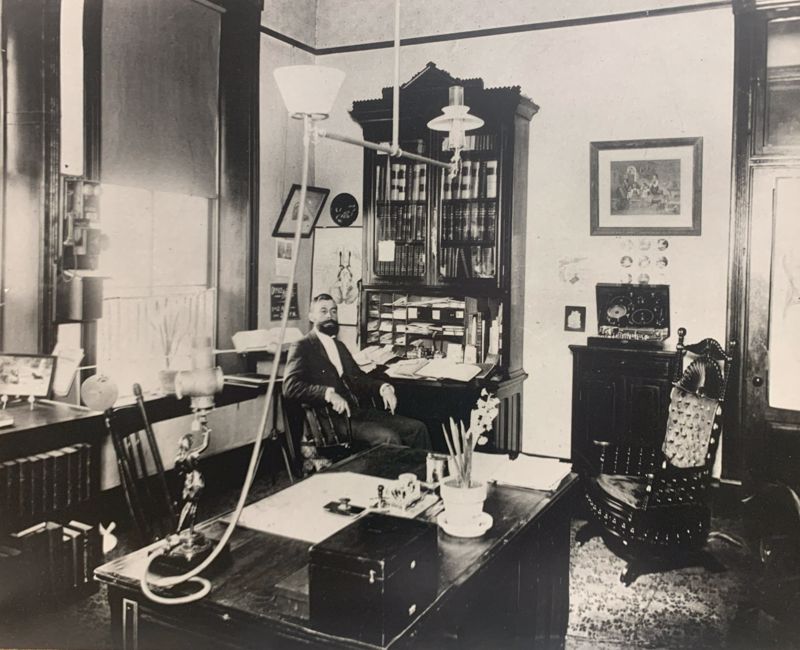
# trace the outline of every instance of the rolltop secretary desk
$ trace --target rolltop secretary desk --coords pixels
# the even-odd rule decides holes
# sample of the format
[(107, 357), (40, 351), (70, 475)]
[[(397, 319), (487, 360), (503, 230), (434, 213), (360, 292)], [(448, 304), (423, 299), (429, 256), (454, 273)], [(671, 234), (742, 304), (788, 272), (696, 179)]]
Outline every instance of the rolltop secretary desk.
[[(483, 373), (468, 383), (453, 383), (443, 379), (435, 384), (411, 380), (394, 380), (401, 411), (430, 423), (453, 416), (466, 417), (484, 386), (502, 400), (492, 442), (497, 449), (518, 452), (521, 446), (523, 381), (527, 376), (522, 366), (529, 126), (539, 107), (521, 93), (520, 87), (485, 88), (482, 79), (458, 79), (431, 63), (400, 87), (399, 145), (403, 150), (446, 161), (452, 156), (446, 134), (428, 129), (427, 124), (447, 106), (450, 86), (463, 86), (464, 103), (485, 125), (467, 133), (459, 174), (451, 178), (445, 168), (364, 150), (363, 203), (365, 222), (363, 234), (364, 283), (361, 290), (360, 333), (362, 347), (392, 345), (397, 354), (408, 359), (438, 357), (461, 347), (465, 361), (482, 365)], [(363, 130), (365, 140), (390, 143), (392, 124), (392, 88), (384, 88), (380, 98), (354, 102), (351, 115)]]

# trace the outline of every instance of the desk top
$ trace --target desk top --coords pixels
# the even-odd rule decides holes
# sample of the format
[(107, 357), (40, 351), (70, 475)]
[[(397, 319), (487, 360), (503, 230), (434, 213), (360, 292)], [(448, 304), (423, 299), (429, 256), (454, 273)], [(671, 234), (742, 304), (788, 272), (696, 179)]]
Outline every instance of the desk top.
[[(14, 424), (0, 429), (0, 459), (36, 453), (50, 446), (58, 446), (72, 443), (77, 432), (83, 437), (97, 437), (106, 434), (102, 412), (75, 408), (66, 403), (37, 401), (31, 410), (28, 401), (10, 403), (6, 410), (14, 419)], [(148, 417), (151, 423), (191, 413), (189, 397), (179, 400), (173, 394), (157, 397), (145, 398)], [(265, 386), (244, 387), (226, 384), (222, 392), (214, 398), (217, 407), (252, 399), (265, 392)], [(123, 412), (120, 417), (121, 426), (133, 430), (140, 427), (141, 423), (135, 404), (128, 405), (129, 417)], [(36, 430), (36, 436), (29, 435)]]
[[(266, 624), (273, 632), (314, 643), (332, 642), (340, 646), (369, 647), (364, 644), (327, 635), (311, 628), (306, 614), (287, 611), (279, 585), (307, 566), (309, 543), (239, 527), (231, 538), (231, 565), (209, 573), (213, 586), (210, 595), (197, 603), (181, 607), (191, 608), (194, 614), (237, 621), (237, 632), (244, 634)], [(502, 486), (490, 486), (484, 509), (495, 519), (492, 528), (480, 538), (464, 539), (451, 537), (440, 530), (438, 536), (440, 559), (438, 594), (433, 604), (424, 611), (410, 629), (422, 618), (439, 609), (458, 588), (483, 567), (535, 520), (541, 521), (544, 515), (576, 488), (577, 478), (571, 473), (553, 493)], [(333, 471), (346, 471), (393, 479), (401, 472), (413, 472), (424, 478), (426, 453), (421, 450), (383, 445), (351, 457), (333, 467)], [(94, 573), (98, 580), (121, 590), (130, 598), (140, 598), (139, 582), (150, 546), (101, 566)], [(224, 528), (219, 518), (201, 525), (200, 530), (218, 538)]]

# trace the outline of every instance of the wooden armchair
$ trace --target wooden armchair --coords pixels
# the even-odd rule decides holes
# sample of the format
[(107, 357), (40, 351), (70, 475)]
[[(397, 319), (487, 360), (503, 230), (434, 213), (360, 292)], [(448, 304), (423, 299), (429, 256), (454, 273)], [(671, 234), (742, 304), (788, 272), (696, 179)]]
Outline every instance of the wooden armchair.
[(155, 541), (175, 532), (178, 520), (175, 500), (168, 484), (159, 448), (146, 412), (141, 389), (138, 383), (133, 386), (136, 401), (134, 405), (108, 409), (105, 413), (105, 423), (116, 453), (121, 485), (131, 517), (136, 526), (142, 542), (146, 544)]
[(610, 548), (630, 562), (620, 578), (627, 586), (643, 573), (690, 565), (701, 564), (713, 570), (721, 570), (722, 566), (703, 548), (709, 534), (710, 512), (708, 487), (721, 432), (722, 405), (731, 358), (714, 339), (705, 339), (699, 343), (680, 347), (694, 358), (674, 385), (671, 394), (665, 438), (660, 448), (640, 448), (595, 441), (597, 455), (594, 471), (583, 477), (587, 501), (593, 520), (578, 532), (577, 541), (582, 544), (599, 531)]

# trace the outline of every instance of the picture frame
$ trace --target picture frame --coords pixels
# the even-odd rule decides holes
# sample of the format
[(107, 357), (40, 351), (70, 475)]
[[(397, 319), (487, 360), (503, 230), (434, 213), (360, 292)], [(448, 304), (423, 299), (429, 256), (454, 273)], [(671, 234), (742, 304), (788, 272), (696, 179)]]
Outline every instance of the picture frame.
[(568, 332), (585, 332), (586, 326), (586, 306), (565, 306), (564, 319), (564, 330)]
[[(301, 184), (293, 184), (283, 205), (279, 216), (272, 233), (272, 237), (294, 237), (296, 225), (296, 221), (299, 205)], [(306, 207), (303, 214), (302, 237), (309, 238), (321, 214), (330, 191), (329, 189), (310, 186), (307, 186)]]
[(357, 325), (358, 319), (360, 290), (362, 279), (362, 226), (317, 229), (314, 240), (312, 279), (312, 297), (322, 293), (328, 293), (333, 297), (338, 309), (338, 320), (341, 325)]
[(50, 355), (0, 353), (0, 394), (12, 396), (29, 396), (43, 398), (49, 397), (55, 373), (56, 363), (56, 356)]
[(701, 231), (702, 185), (702, 137), (681, 138), (590, 142), (590, 235), (678, 235), (699, 236)]

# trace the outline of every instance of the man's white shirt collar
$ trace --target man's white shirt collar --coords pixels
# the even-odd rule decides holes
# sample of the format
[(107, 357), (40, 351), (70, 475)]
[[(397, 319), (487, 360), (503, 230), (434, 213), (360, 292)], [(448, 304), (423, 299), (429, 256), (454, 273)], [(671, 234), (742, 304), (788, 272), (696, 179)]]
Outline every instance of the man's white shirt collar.
[(324, 348), (329, 359), (336, 369), (340, 377), (343, 373), (343, 367), (335, 339), (331, 336), (326, 334), (315, 328), (318, 337)]

